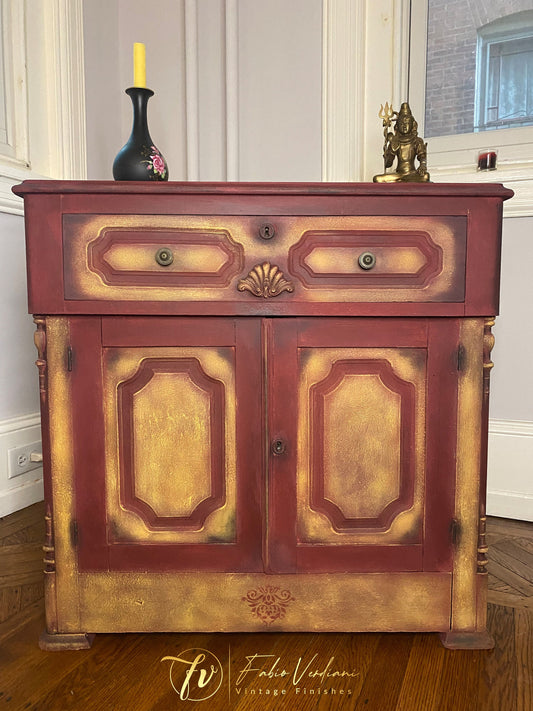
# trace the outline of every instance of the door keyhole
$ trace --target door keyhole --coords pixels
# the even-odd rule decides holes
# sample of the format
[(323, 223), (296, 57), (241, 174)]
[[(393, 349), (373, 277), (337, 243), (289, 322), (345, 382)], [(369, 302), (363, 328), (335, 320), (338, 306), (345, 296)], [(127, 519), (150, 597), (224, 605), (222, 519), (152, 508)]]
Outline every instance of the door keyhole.
[(286, 450), (286, 446), (285, 442), (281, 439), (274, 439), (271, 445), (271, 449), (272, 453), (276, 455), (280, 455), (284, 453)]

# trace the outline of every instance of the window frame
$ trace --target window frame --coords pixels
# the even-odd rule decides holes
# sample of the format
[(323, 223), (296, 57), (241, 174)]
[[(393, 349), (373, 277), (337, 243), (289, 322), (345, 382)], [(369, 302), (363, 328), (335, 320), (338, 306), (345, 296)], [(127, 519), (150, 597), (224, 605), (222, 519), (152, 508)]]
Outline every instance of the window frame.
[[(490, 126), (486, 116), (487, 108), (487, 89), (489, 81), (491, 50), (493, 46), (514, 43), (533, 38), (533, 11), (517, 13), (513, 16), (492, 22), (478, 29), (478, 41), (476, 57), (476, 97), (474, 121), (474, 132), (492, 130), (496, 128)], [(529, 29), (523, 30), (523, 25), (518, 20), (518, 14), (524, 20), (526, 13), (529, 17)], [(533, 115), (529, 114), (529, 120), (533, 126)], [(488, 128), (478, 128), (481, 126), (488, 126)], [(498, 131), (506, 129), (498, 128)]]

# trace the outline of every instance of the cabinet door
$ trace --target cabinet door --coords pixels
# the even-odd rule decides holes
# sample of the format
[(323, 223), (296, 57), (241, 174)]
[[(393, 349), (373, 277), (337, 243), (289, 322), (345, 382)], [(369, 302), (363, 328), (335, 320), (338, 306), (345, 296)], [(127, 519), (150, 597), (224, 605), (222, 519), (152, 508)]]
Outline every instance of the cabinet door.
[(76, 318), (70, 319), (70, 335), (73, 352), (71, 382), (75, 451), (78, 554), (80, 570), (213, 570), (217, 571), (262, 570), (261, 547), (262, 515), (260, 485), (263, 460), (261, 453), (261, 424), (254, 419), (261, 410), (260, 330), (258, 321), (182, 317), (118, 318)]
[(355, 571), (450, 571), (451, 561), (450, 529), (453, 515), (455, 470), (458, 322), (450, 319), (347, 319), (271, 321), (266, 327), (268, 368), (270, 375), (269, 400), (269, 470), (268, 567), (273, 572), (305, 571), (326, 572)]

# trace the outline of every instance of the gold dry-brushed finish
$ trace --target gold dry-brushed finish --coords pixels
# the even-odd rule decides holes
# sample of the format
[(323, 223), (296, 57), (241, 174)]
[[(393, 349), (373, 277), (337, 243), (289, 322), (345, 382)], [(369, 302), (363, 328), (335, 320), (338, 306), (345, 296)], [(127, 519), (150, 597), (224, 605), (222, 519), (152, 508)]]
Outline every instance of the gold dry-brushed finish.
[(43, 547), (44, 556), (43, 561), (45, 566), (43, 571), (47, 575), (55, 574), (55, 553), (54, 546), (53, 523), (50, 506), (48, 505), (46, 510), (45, 519), (45, 541)]
[(57, 615), (56, 592), (56, 569), (54, 539), (53, 526), (53, 522), (50, 505), (48, 505), (46, 510), (45, 519), (45, 541), (43, 546), (44, 560), (44, 593), (46, 604), (46, 629), (48, 633), (53, 633), (57, 631)]
[(452, 631), (472, 631), (477, 629), (477, 585), (476, 562), (478, 557), (480, 463), (481, 457), (483, 387), (483, 357), (484, 319), (462, 319), (460, 331), (460, 342), (465, 349), (466, 357), (463, 368), (459, 375), (457, 433), (455, 516), (460, 528), (460, 535), (454, 558), (453, 569), (454, 580), (452, 598), (452, 614), (451, 627)]
[[(95, 215), (65, 215), (63, 230), (64, 234), (65, 296), (69, 299), (180, 301), (186, 300), (201, 301), (220, 298), (220, 294), (241, 271), (246, 224), (241, 218), (229, 217), (162, 215)], [(173, 250), (174, 259), (171, 265), (162, 268), (154, 257), (161, 246)], [(95, 258), (94, 250), (105, 238), (108, 242), (104, 253)], [(187, 279), (184, 283), (168, 283), (169, 276), (176, 273)], [(107, 275), (102, 272), (102, 257), (112, 273)], [(179, 239), (191, 238), (173, 247), (172, 235)], [(135, 239), (121, 238), (121, 233), (135, 233)], [(151, 283), (139, 283), (139, 277), (151, 277)]]
[[(465, 268), (463, 251), (466, 234), (466, 218), (461, 217), (417, 216), (332, 216), (311, 218), (305, 217), (285, 218), (291, 226), (290, 236), (294, 246), (289, 250), (288, 269), (293, 278), (301, 281), (306, 290), (297, 292), (299, 297), (319, 302), (399, 302), (462, 301), (464, 297)], [(370, 251), (376, 256), (376, 266), (366, 273), (359, 267), (358, 258), (366, 251)], [(409, 243), (408, 237), (414, 234), (420, 238), (419, 246), (425, 245), (425, 253), (417, 246)], [(350, 285), (346, 281), (355, 276), (359, 280)]]
[[(341, 509), (346, 518), (373, 518), (379, 515), (388, 504), (400, 495), (401, 399), (399, 394), (390, 390), (376, 374), (360, 375), (347, 374), (335, 389), (325, 396), (324, 417), (324, 495)], [(364, 446), (360, 438), (360, 432), (364, 432)]]
[[(421, 531), (424, 499), (425, 436), (425, 390), (426, 368), (424, 349), (360, 348), (301, 348), (301, 372), (299, 401), (297, 487), (298, 537), (301, 542), (343, 545), (350, 544), (391, 544), (417, 540)], [(398, 378), (415, 387), (415, 440), (413, 502), (407, 509), (398, 512), (387, 530), (365, 528), (337, 531), (323, 513), (315, 511), (311, 506), (310, 469), (316, 437), (323, 437), (324, 447), (323, 469), (325, 497), (340, 507), (345, 516), (351, 518), (376, 518), (390, 502), (397, 498), (400, 486), (400, 396), (374, 374), (347, 375), (325, 398), (324, 419), (324, 432), (318, 432), (312, 422), (312, 389), (327, 379), (334, 364), (339, 361), (350, 363), (386, 361)]]
[(69, 342), (69, 330), (68, 319), (61, 317), (47, 317), (48, 344), (47, 357), (49, 370), (48, 395), (52, 480), (53, 504), (54, 543), (56, 564), (55, 585), (47, 592), (46, 608), (57, 609), (57, 631), (76, 633), (80, 631), (79, 602), (76, 552), (72, 545), (70, 532), (72, 523), (75, 519), (75, 509), (74, 494), (75, 489), (72, 423), (72, 405), (70, 389), (70, 374), (65, 367), (65, 355)]
[(198, 504), (211, 494), (211, 452), (209, 412), (209, 395), (195, 384), (186, 373), (155, 373), (151, 380), (133, 398), (133, 425), (131, 434), (134, 445), (133, 475), (136, 496), (148, 504), (159, 517), (190, 515)]
[(494, 365), (491, 359), (491, 353), (495, 343), (495, 338), (491, 331), (491, 330), (495, 323), (494, 317), (489, 319), (485, 320), (484, 327), (483, 350), (483, 362), (484, 394), (488, 398), (490, 391), (490, 372)]
[(190, 632), (233, 632), (237, 631), (258, 632), (266, 630), (264, 621), (251, 611), (246, 599), (250, 591), (267, 586), (288, 591), (294, 600), (287, 605), (284, 618), (268, 625), (268, 631), (392, 631), (441, 631), (449, 628), (451, 574), (444, 573), (376, 573), (331, 575), (321, 574), (290, 575), (195, 573), (166, 574), (140, 573), (85, 573), (79, 575), (79, 591), (83, 613), (81, 629), (93, 632), (171, 631)]
[[(306, 258), (305, 262), (316, 275), (331, 274), (346, 275), (358, 273), (356, 256), (363, 253), (363, 248), (356, 249), (352, 247), (330, 247), (326, 246), (314, 248)], [(409, 276), (417, 273), (426, 265), (425, 255), (415, 247), (390, 245), (386, 247), (380, 247), (378, 260), (375, 268), (379, 270), (380, 275), (388, 274)], [(374, 253), (377, 248), (373, 247)]]
[[(494, 364), (491, 360), (491, 353), (495, 343), (495, 338), (491, 331), (495, 323), (495, 318), (490, 318), (485, 320), (484, 326), (483, 347), (483, 395), (484, 401), (483, 405), (485, 417), (488, 417), (488, 412), (490, 389), (490, 375)], [(486, 514), (485, 491), (480, 491), (479, 513), (478, 552), (477, 564), (478, 566), (478, 573), (487, 573), (488, 557), (487, 559), (488, 548), (486, 540)], [(481, 472), (482, 477), (486, 472)], [(481, 488), (485, 489), (484, 483)]]
[(277, 296), (285, 291), (290, 292), (294, 292), (294, 284), (286, 279), (283, 274), (276, 265), (272, 265), (268, 262), (256, 265), (244, 279), (239, 280), (237, 287), (238, 291), (248, 291), (256, 297), (268, 298)]
[(488, 551), (488, 546), (486, 540), (486, 516), (482, 516), (479, 521), (478, 544), (477, 571), (479, 573), (486, 574), (488, 561), (487, 555)]
[[(245, 257), (253, 255), (257, 267), (275, 260), (284, 265), (288, 253), (288, 264), (286, 274), (290, 274), (293, 287), (300, 281), (304, 287), (312, 276), (328, 276), (328, 283), (313, 284), (312, 288), (298, 289), (298, 297), (307, 301), (336, 302), (396, 302), (461, 301), (464, 297), (465, 264), (461, 252), (466, 233), (466, 217), (409, 216), (281, 216), (276, 218), (276, 237), (274, 241), (257, 240), (257, 219), (249, 216), (79, 215), (74, 225), (64, 222), (65, 297), (73, 300), (210, 302), (222, 299), (239, 300), (235, 287), (243, 252)], [(441, 264), (429, 277), (427, 283), (410, 283), (423, 270), (427, 259), (417, 247), (392, 243), (395, 231), (405, 234), (424, 233), (428, 235), (428, 245), (438, 250), (441, 256)], [(106, 264), (114, 271), (113, 283), (109, 283), (90, 258), (94, 245), (107, 228), (117, 233), (130, 230), (139, 234), (139, 242), (111, 242), (105, 253)], [(367, 249), (376, 254), (377, 263), (371, 275), (400, 275), (399, 283), (383, 286), (366, 282), (348, 288), (342, 279), (348, 275), (363, 273), (356, 260)], [(161, 232), (161, 241), (172, 233), (191, 233), (191, 242), (174, 249), (174, 260), (171, 266), (162, 268), (155, 261), (156, 246), (153, 242)], [(299, 255), (291, 256), (291, 247), (306, 243), (309, 234), (314, 235), (324, 232), (324, 242)], [(332, 240), (353, 236), (354, 231), (360, 235), (361, 246), (352, 248), (331, 244)], [(174, 271), (187, 275), (187, 283), (160, 283), (158, 277), (166, 281)], [(195, 235), (213, 234), (213, 245), (194, 243)], [(227, 275), (220, 279), (214, 278), (220, 268), (233, 259)], [(294, 272), (295, 264), (301, 261), (304, 278)], [(215, 239), (220, 234), (225, 236), (226, 251)], [(151, 284), (138, 282), (139, 275), (150, 276)], [(375, 239), (388, 242), (388, 246), (376, 247)]]
[[(225, 265), (228, 256), (216, 245), (196, 244), (198, 245), (188, 245), (184, 248), (170, 250), (173, 254), (174, 258), (165, 269), (165, 271), (176, 271), (193, 274), (197, 272), (215, 273)], [(119, 272), (137, 271), (161, 273), (161, 265), (156, 261), (157, 247), (153, 245), (129, 243), (113, 244), (106, 253), (106, 262), (115, 270)]]
[(46, 374), (47, 370), (46, 351), (47, 347), (46, 326), (46, 317), (37, 315), (32, 319), (36, 325), (36, 330), (34, 334), (34, 342), (38, 352), (38, 357), (34, 364), (38, 367), (39, 378), (39, 386), (41, 403), (44, 404), (46, 400)]
[[(235, 541), (236, 493), (236, 407), (232, 348), (194, 347), (151, 348), (107, 348), (104, 357), (104, 395), (106, 454), (106, 503), (108, 520), (113, 521), (113, 534), (120, 540), (160, 543), (206, 543), (213, 537), (222, 542)], [(133, 477), (136, 498), (148, 505), (160, 518), (190, 515), (197, 505), (211, 495), (212, 449), (209, 394), (185, 372), (172, 372), (172, 365), (194, 361), (206, 376), (222, 383), (224, 387), (224, 457), (222, 474), (225, 484), (225, 496), (221, 506), (208, 515), (202, 526), (184, 526), (174, 523), (165, 528), (163, 519), (157, 529), (151, 527), (139, 512), (130, 509), (121, 489), (121, 435), (118, 424), (121, 420), (119, 391), (122, 384), (131, 380), (150, 359), (169, 363), (169, 372), (157, 373), (133, 396), (132, 439), (129, 445), (134, 453), (132, 472), (126, 470), (125, 475)]]

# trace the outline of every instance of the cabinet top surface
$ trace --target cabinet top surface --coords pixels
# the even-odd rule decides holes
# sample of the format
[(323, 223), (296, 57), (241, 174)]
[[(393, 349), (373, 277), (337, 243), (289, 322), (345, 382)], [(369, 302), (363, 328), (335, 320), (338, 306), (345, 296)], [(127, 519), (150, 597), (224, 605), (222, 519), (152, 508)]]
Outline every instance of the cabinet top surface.
[(193, 194), (288, 195), (332, 195), (390, 197), (408, 196), (414, 197), (496, 197), (505, 200), (513, 196), (513, 191), (497, 183), (399, 183), (393, 184), (314, 182), (286, 183), (264, 182), (161, 182), (139, 181), (69, 181), (47, 180), (29, 180), (13, 187), (13, 193), (22, 196), (38, 193), (65, 194), (69, 193), (82, 194), (148, 194), (152, 195)]

